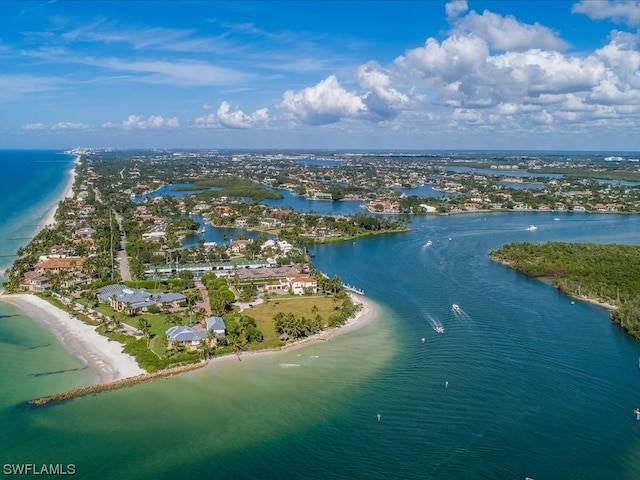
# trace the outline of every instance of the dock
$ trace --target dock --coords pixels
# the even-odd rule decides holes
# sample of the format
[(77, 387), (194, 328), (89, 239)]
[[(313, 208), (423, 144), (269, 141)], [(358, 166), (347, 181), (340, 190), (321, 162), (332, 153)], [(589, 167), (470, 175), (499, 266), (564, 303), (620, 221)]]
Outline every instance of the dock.
[(365, 296), (365, 291), (354, 286), (348, 284), (342, 283), (342, 286), (345, 290), (346, 291), (358, 294), (359, 295)]

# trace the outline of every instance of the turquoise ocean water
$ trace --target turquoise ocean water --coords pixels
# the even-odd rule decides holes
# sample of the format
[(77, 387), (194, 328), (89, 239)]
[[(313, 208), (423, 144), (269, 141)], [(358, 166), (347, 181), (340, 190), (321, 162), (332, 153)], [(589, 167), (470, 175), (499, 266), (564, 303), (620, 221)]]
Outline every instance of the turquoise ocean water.
[[(635, 479), (640, 477), (640, 425), (631, 411), (640, 405), (639, 343), (611, 324), (604, 309), (563, 297), (547, 285), (521, 276), (489, 260), (486, 252), (507, 242), (563, 240), (640, 244), (640, 216), (578, 214), (514, 213), (415, 218), (412, 232), (317, 247), (314, 260), (321, 270), (365, 289), (369, 298), (377, 303), (381, 312), (371, 324), (324, 342), (280, 353), (226, 360), (192, 374), (37, 409), (24, 408), (26, 399), (81, 385), (90, 377), (79, 361), (65, 352), (51, 333), (10, 306), (0, 305), (0, 453), (2, 463), (74, 463), (77, 478), (102, 478), (367, 479), (569, 479)], [(0, 204), (4, 216), (0, 233), (8, 235), (8, 217), (35, 225), (38, 215), (28, 221), (27, 210), (44, 216), (48, 207), (42, 187), (34, 187), (28, 201)], [(62, 189), (70, 161), (52, 165), (48, 186)], [(445, 334), (437, 335), (432, 325), (443, 324)], [(451, 312), (453, 302), (461, 306), (462, 314)], [(525, 230), (530, 223), (539, 226), (535, 232)]]

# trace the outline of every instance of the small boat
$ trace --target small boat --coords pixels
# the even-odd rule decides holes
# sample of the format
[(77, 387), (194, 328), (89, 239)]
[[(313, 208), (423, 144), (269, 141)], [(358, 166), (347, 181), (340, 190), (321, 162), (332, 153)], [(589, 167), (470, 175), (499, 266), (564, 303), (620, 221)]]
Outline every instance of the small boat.
[(529, 231), (536, 231), (538, 227), (534, 225), (529, 225), (526, 230)]
[(443, 326), (436, 326), (435, 329), (436, 332), (440, 334), (441, 334), (445, 331), (444, 330)]
[(459, 313), (461, 310), (459, 306), (460, 305), (458, 305), (454, 303), (453, 305), (452, 303), (452, 308), (453, 312)]
[(430, 247), (431, 246), (433, 242), (430, 240), (428, 240), (425, 244), (426, 247)]

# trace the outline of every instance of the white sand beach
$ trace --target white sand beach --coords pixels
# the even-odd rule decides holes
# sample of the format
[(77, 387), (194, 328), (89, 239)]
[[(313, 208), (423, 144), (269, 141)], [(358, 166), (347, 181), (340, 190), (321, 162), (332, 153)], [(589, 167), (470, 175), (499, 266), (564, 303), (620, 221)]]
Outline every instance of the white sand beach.
[(95, 374), (97, 384), (105, 383), (146, 373), (137, 363), (133, 357), (122, 352), (122, 345), (101, 335), (92, 327), (75, 318), (71, 318), (69, 314), (35, 295), (25, 294), (16, 294), (12, 295), (1, 295), (0, 300), (18, 307), (30, 317), (42, 322), (51, 329), (70, 352), (84, 361)]
[(73, 187), (75, 183), (76, 174), (75, 170), (75, 166), (79, 164), (80, 160), (80, 156), (77, 156), (74, 161), (74, 167), (69, 172), (68, 176), (68, 180), (62, 193), (60, 197), (56, 203), (49, 211), (43, 222), (43, 226), (52, 226), (55, 222), (55, 215), (58, 208), (60, 202), (64, 199), (73, 197)]

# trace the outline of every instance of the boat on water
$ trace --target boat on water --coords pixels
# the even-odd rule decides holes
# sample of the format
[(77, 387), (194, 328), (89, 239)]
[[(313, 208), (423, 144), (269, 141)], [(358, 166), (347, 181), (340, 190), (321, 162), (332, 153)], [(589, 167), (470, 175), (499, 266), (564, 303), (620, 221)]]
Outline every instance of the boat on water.
[(458, 305), (454, 303), (453, 305), (452, 303), (452, 308), (453, 312), (459, 313), (461, 310), (459, 306), (460, 305)]
[(435, 330), (437, 333), (442, 334), (444, 331), (444, 327), (442, 326), (437, 326), (436, 325)]
[(528, 231), (535, 231), (539, 228), (535, 225), (530, 225), (525, 229)]
[(429, 247), (434, 243), (430, 240), (428, 240), (425, 244), (426, 247)]

